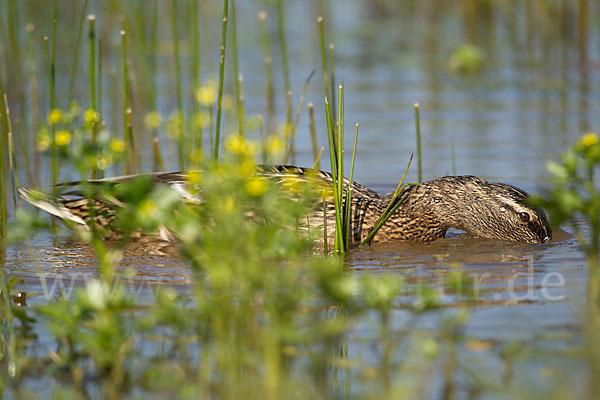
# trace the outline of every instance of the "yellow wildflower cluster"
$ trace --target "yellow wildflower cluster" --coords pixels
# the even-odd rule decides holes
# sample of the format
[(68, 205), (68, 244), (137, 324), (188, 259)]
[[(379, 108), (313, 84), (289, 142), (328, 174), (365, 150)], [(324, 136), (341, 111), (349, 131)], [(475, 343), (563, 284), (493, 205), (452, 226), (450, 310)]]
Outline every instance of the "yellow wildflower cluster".
[(197, 89), (195, 94), (196, 96), (196, 100), (202, 105), (207, 107), (211, 106), (216, 103), (217, 95), (217, 83), (213, 80), (208, 80), (205, 85), (202, 86)]
[(582, 135), (575, 145), (575, 149), (586, 157), (591, 163), (596, 162), (600, 162), (600, 138), (598, 134), (594, 132), (588, 132)]
[(600, 139), (597, 133), (593, 132), (587, 132), (587, 133), (583, 135), (580, 139), (580, 143), (585, 147), (589, 148), (597, 145), (600, 143)]
[(283, 151), (283, 144), (279, 137), (277, 136), (271, 136), (269, 137), (268, 137), (265, 144), (266, 150), (271, 156), (281, 156), (281, 155)]
[(87, 109), (84, 113), (84, 120), (86, 124), (95, 124), (99, 122), (100, 120), (100, 114), (94, 110), (92, 109)]
[(51, 140), (47, 130), (46, 129), (42, 129), (39, 134), (38, 137), (37, 150), (40, 152), (46, 151), (50, 146), (51, 142)]
[(52, 125), (54, 125), (60, 122), (62, 117), (62, 111), (58, 109), (52, 109), (48, 115), (48, 122)]
[(248, 155), (248, 147), (245, 139), (242, 135), (238, 134), (233, 134), (228, 136), (225, 143), (225, 147), (228, 152), (234, 155)]
[(264, 178), (255, 177), (246, 181), (245, 186), (246, 191), (252, 196), (259, 197), (265, 193), (268, 188), (268, 184)]
[(55, 137), (55, 142), (57, 146), (61, 146), (62, 147), (66, 146), (70, 143), (71, 139), (71, 135), (69, 131), (67, 130), (60, 130), (56, 132)]
[(110, 144), (110, 148), (113, 152), (118, 153), (120, 153), (124, 151), (125, 147), (125, 145), (123, 141), (117, 138), (115, 138), (111, 140)]
[(159, 112), (157, 111), (152, 111), (147, 114), (144, 118), (144, 124), (146, 128), (146, 129), (151, 130), (158, 128), (161, 124), (162, 122), (162, 118)]

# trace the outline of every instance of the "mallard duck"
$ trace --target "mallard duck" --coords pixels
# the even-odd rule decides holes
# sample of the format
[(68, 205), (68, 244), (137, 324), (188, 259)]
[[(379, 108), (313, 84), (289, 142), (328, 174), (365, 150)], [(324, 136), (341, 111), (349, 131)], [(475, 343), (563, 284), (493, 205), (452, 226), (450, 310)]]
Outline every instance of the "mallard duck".
[[(373, 242), (408, 240), (428, 242), (443, 238), (450, 228), (456, 228), (482, 238), (529, 243), (543, 243), (551, 240), (552, 232), (543, 210), (531, 207), (525, 202), (529, 194), (514, 186), (501, 183), (492, 183), (475, 176), (446, 176), (406, 187), (400, 198), (404, 199), (402, 203), (374, 237)], [(71, 190), (56, 196), (20, 188), (20, 195), (31, 204), (53, 215), (77, 225), (88, 227), (90, 222), (89, 202), (79, 190)], [(352, 182), (351, 243), (358, 244), (366, 237), (391, 200), (392, 194), (382, 195), (357, 183)], [(292, 166), (273, 166), (257, 166), (257, 175), (271, 179), (285, 182), (290, 176), (323, 186), (331, 185), (332, 177), (329, 172)], [(147, 174), (156, 185), (169, 184), (187, 201), (198, 202), (202, 201), (186, 190), (189, 174), (181, 172)], [(94, 218), (96, 225), (109, 226), (116, 213), (115, 209), (123, 205), (118, 198), (94, 198)], [(333, 238), (335, 226), (335, 214), (332, 197), (326, 199), (328, 237)], [(323, 202), (319, 202), (307, 219), (312, 227), (323, 226)], [(133, 179), (134, 175), (88, 181), (94, 183), (118, 183)], [(349, 181), (344, 179), (344, 196), (347, 192)], [(74, 186), (82, 182), (71, 182), (60, 186)]]

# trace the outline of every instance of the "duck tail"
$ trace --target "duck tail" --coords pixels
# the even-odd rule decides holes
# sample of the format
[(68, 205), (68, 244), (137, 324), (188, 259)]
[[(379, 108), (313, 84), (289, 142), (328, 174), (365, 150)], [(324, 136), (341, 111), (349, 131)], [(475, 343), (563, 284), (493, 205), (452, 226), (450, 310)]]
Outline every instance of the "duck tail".
[(88, 226), (83, 219), (69, 211), (63, 204), (61, 197), (41, 192), (36, 190), (23, 188), (18, 188), (19, 195), (30, 204), (55, 216), (65, 221), (69, 221), (78, 225), (81, 225)]

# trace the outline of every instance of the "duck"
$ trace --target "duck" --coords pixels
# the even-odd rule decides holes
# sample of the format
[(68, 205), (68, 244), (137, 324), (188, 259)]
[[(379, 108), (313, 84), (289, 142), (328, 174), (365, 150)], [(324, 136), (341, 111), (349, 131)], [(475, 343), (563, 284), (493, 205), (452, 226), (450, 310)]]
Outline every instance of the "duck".
[[(416, 184), (406, 186), (394, 201), (393, 194), (381, 194), (347, 178), (343, 179), (343, 193), (344, 199), (351, 187), (350, 245), (355, 246), (363, 242), (392, 201), (401, 202), (388, 220), (377, 232), (370, 242), (412, 241), (429, 242), (444, 238), (452, 227), (483, 239), (536, 244), (549, 242), (552, 238), (552, 231), (543, 210), (529, 205), (527, 192), (510, 184), (490, 182), (474, 175), (446, 176)], [(30, 189), (20, 188), (19, 193), (21, 197), (34, 206), (72, 224), (89, 230), (92, 222), (104, 228), (109, 228), (119, 207), (125, 206), (120, 199), (105, 196), (91, 199), (86, 198), (81, 190), (73, 189), (56, 194), (49, 194)], [(287, 165), (257, 165), (256, 175), (284, 185), (291, 179), (303, 181), (322, 187), (331, 187), (333, 178), (330, 172), (316, 169)], [(180, 194), (182, 201), (201, 204), (201, 197), (189, 190), (190, 172), (175, 171), (142, 174), (150, 177), (153, 185), (168, 185)], [(326, 224), (328, 241), (333, 239), (335, 232), (335, 210), (333, 197), (331, 193), (315, 203), (315, 207), (307, 216), (305, 224), (314, 229), (322, 229)], [(139, 174), (85, 181), (89, 184), (103, 184), (114, 185), (135, 179)], [(83, 181), (60, 183), (59, 188), (81, 186)], [(162, 231), (159, 235), (166, 240), (174, 240), (173, 235)]]

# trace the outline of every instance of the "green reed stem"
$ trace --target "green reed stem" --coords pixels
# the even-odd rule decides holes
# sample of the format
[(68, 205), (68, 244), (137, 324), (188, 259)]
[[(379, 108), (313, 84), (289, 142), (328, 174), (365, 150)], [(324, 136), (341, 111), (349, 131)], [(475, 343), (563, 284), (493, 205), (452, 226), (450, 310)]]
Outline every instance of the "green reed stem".
[[(157, 55), (159, 54), (158, 47), (158, 0), (154, 0), (153, 4), (152, 19), (152, 25), (150, 41), (150, 50), (149, 67), (151, 76), (149, 85), (150, 93), (149, 99), (151, 108), (152, 111), (156, 111), (157, 75)], [(156, 129), (152, 129), (153, 137), (156, 137)]]
[(131, 173), (137, 173), (138, 171), (137, 164), (138, 166), (136, 154), (136, 145), (133, 133), (132, 124), (132, 111), (129, 107), (125, 112), (126, 130), (129, 141), (128, 152), (128, 157), (131, 161), (130, 165), (130, 169)]
[(98, 94), (97, 99), (97, 110), (101, 120), (102, 118), (102, 98), (103, 100), (102, 88), (102, 40), (98, 38), (98, 66), (97, 71), (98, 79), (97, 90)]
[(285, 29), (284, 9), (283, 0), (278, 0), (277, 4), (278, 6), (278, 29), (279, 39), (281, 51), (283, 72), (284, 82), (284, 87), (285, 93), (291, 91), (290, 81), (290, 77), (288, 59)]
[[(346, 250), (350, 249), (350, 245), (353, 240), (353, 233), (351, 230), (351, 226), (350, 219), (351, 221), (352, 198), (353, 178), (357, 146), (357, 142), (359, 127), (358, 122), (355, 126), (355, 133), (354, 137), (352, 157), (350, 174), (349, 179), (345, 203), (345, 219), (344, 224), (345, 228), (345, 232)], [(352, 234), (352, 240), (351, 237), (351, 232)]]
[(316, 70), (313, 70), (308, 77), (305, 82), (298, 106), (296, 112), (295, 118), (293, 123), (291, 127), (290, 138), (290, 145), (288, 154), (290, 159), (294, 162), (295, 156), (295, 135), (300, 118), (302, 112), (306, 94), (309, 84)]
[[(17, 189), (19, 186), (18, 174), (15, 156), (12, 126), (10, 115), (10, 110), (8, 104), (8, 100), (5, 92), (3, 97), (4, 101), (5, 113), (6, 118), (7, 136), (9, 168), (11, 175), (13, 205), (16, 210), (17, 206), (17, 198), (19, 197), (17, 194)], [(19, 200), (19, 206), (21, 203)]]
[[(329, 95), (329, 75), (325, 42), (323, 23), (323, 18), (318, 16), (317, 21), (319, 28), (320, 43), (321, 47), (322, 63), (323, 74), (324, 84), (324, 94), (326, 98), (331, 98), (333, 95), (333, 89), (331, 90), (332, 96)], [(329, 116), (332, 120), (334, 119), (333, 115)]]
[(96, 84), (95, 77), (95, 68), (96, 64), (95, 57), (95, 15), (88, 15), (89, 38), (89, 78), (90, 100), (90, 108), (96, 111), (96, 101), (95, 88)]
[(332, 107), (335, 111), (336, 106), (335, 89), (335, 54), (334, 45), (330, 43), (329, 48), (329, 74), (330, 78), (329, 80), (331, 88), (331, 99)]
[[(52, 26), (52, 34), (49, 64), (50, 72), (49, 70), (50, 100), (50, 110), (54, 110), (56, 107), (55, 74), (56, 42), (57, 7), (57, 1), (55, 0), (54, 4)], [(51, 176), (53, 188), (53, 193), (56, 193), (56, 188), (55, 186), (58, 182), (58, 164), (55, 137), (56, 127), (55, 123), (51, 123)]]
[(243, 136), (244, 132), (244, 112), (242, 98), (243, 96), (241, 90), (241, 82), (242, 78), (239, 71), (238, 51), (237, 40), (237, 33), (236, 12), (235, 1), (231, 0), (232, 10), (231, 16), (232, 22), (232, 56), (235, 87), (236, 101), (238, 124), (238, 133)]
[(165, 169), (164, 162), (163, 164), (163, 159), (160, 152), (159, 139), (155, 137), (155, 138), (152, 139), (153, 150), (154, 160), (154, 171), (164, 171)]
[(131, 148), (132, 148), (131, 125), (131, 113), (129, 97), (127, 55), (127, 47), (126, 32), (122, 29), (120, 33), (122, 40), (122, 51), (123, 73), (123, 123), (125, 147), (126, 150), (125, 155), (124, 173), (127, 175), (132, 173), (132, 153)]
[(317, 157), (318, 149), (318, 144), (317, 140), (316, 127), (314, 115), (314, 108), (313, 103), (309, 103), (308, 106), (310, 120), (309, 125), (312, 146), (313, 152), (313, 157), (315, 165), (315, 168), (320, 169), (319, 157)]
[(77, 33), (77, 37), (74, 52), (74, 57), (70, 77), (68, 97), (68, 104), (70, 105), (73, 100), (73, 96), (78, 66), (79, 60), (79, 53), (81, 45), (81, 40), (85, 21), (85, 17), (87, 10), (88, 4), (88, 0), (85, 0), (82, 11), (80, 16), (78, 28)]
[[(343, 211), (342, 197), (343, 193), (344, 167), (343, 161), (344, 153), (344, 121), (343, 96), (344, 92), (343, 89), (343, 85), (339, 85), (338, 90), (338, 94), (339, 102), (338, 106), (337, 133), (337, 174), (338, 192), (340, 197), (341, 210)], [(343, 230), (343, 224), (342, 227)]]
[[(4, 135), (1, 135), (0, 138), (0, 240), (5, 236), (5, 226), (7, 219), (6, 197), (6, 193), (5, 172), (5, 153), (4, 155), (5, 146)], [(6, 122), (6, 116), (5, 111), (2, 114), (2, 128), (8, 130)], [(4, 88), (0, 87), (3, 96), (4, 94)], [(2, 241), (0, 241), (0, 246), (2, 246)], [(1, 247), (0, 251), (3, 250)]]
[(285, 143), (283, 151), (283, 160), (282, 162), (284, 165), (287, 164), (288, 149), (290, 132), (291, 124), (291, 95), (293, 94), (289, 90), (286, 94), (286, 119), (284, 133)]
[(267, 125), (267, 132), (270, 132), (273, 127), (275, 110), (274, 91), (272, 67), (272, 59), (270, 53), (270, 48), (269, 37), (266, 23), (267, 15), (266, 11), (260, 11), (258, 14), (258, 18), (261, 30), (261, 34), (265, 68), (265, 92), (266, 98), (265, 109)]
[(320, 164), (320, 159), (325, 149), (326, 148), (322, 147), (321, 148), (314, 158), (314, 162), (312, 168), (315, 169), (320, 169), (319, 162)]
[[(27, 162), (30, 166), (33, 173), (33, 177), (30, 181), (33, 186), (37, 187), (40, 183), (40, 174), (41, 170), (40, 161), (40, 153), (37, 149), (37, 145), (39, 141), (38, 135), (40, 119), (39, 98), (37, 63), (37, 38), (34, 38), (35, 34), (33, 29), (26, 29), (27, 33), (27, 54), (29, 78), (29, 86), (31, 101), (30, 126), (31, 132), (31, 141), (24, 139), (30, 143), (22, 145), (25, 148), (31, 148), (33, 155), (33, 163)], [(3, 93), (2, 85), (0, 80), (0, 93)]]
[[(95, 90), (96, 86), (95, 68), (96, 64), (95, 57), (95, 15), (88, 15), (89, 47), (89, 60), (88, 64), (89, 72), (90, 107), (94, 111), (96, 111), (96, 94)], [(94, 119), (91, 129), (92, 143), (95, 144), (96, 140), (98, 122)], [(94, 165), (91, 172), (91, 178), (94, 179), (99, 176), (99, 171)]]
[(178, 111), (178, 116), (180, 120), (180, 124), (181, 128), (177, 135), (179, 167), (183, 171), (185, 164), (185, 150), (184, 146), (185, 142), (184, 135), (184, 120), (183, 105), (181, 83), (181, 72), (179, 52), (179, 39), (177, 17), (177, 11), (176, 0), (172, 0), (171, 4), (172, 8), (172, 19), (173, 39), (174, 57), (176, 80), (177, 103)]
[[(192, 0), (192, 11), (193, 33), (193, 90), (195, 91), (199, 89), (201, 84), (200, 81), (200, 65), (199, 32), (198, 9), (198, 0)], [(202, 124), (199, 123), (194, 125), (196, 130), (195, 145), (196, 149), (202, 151), (203, 145), (202, 141), (203, 139), (203, 129)], [(198, 101), (194, 101), (194, 114), (197, 118), (200, 114), (200, 104)]]
[(412, 153), (404, 173), (394, 193), (390, 202), (375, 224), (374, 225), (373, 229), (369, 234), (360, 244), (360, 247), (371, 242), (374, 237), (381, 228), (389, 219), (395, 212), (398, 208), (404, 201), (405, 197), (398, 200), (399, 196), (403, 193), (404, 188), (408, 185), (404, 183), (404, 182), (413, 159), (413, 155)]
[(323, 236), (324, 252), (327, 253), (329, 252), (328, 234), (327, 221), (327, 206), (325, 197), (323, 197), (323, 206), (322, 204), (323, 210)]
[(422, 183), (422, 165), (421, 144), (420, 121), (419, 104), (415, 102), (414, 107), (415, 112), (416, 130), (417, 154), (417, 159), (418, 179), (418, 183)]
[(228, 0), (224, 0), (222, 27), (221, 49), (220, 56), (219, 81), (218, 93), (217, 108), (216, 135), (215, 136), (214, 161), (218, 164), (218, 160), (220, 141), (221, 119), (222, 109), (223, 87), (224, 76), (225, 56), (227, 32), (228, 8), (229, 2)]
[(329, 143), (332, 178), (332, 183), (334, 202), (336, 221), (334, 243), (334, 250), (337, 252), (343, 252), (343, 231), (342, 222), (341, 193), (338, 185), (338, 181), (340, 174), (338, 168), (340, 164), (336, 161), (336, 157), (334, 149), (334, 143), (335, 139), (332, 127), (330, 106), (327, 98), (325, 98), (325, 104)]

